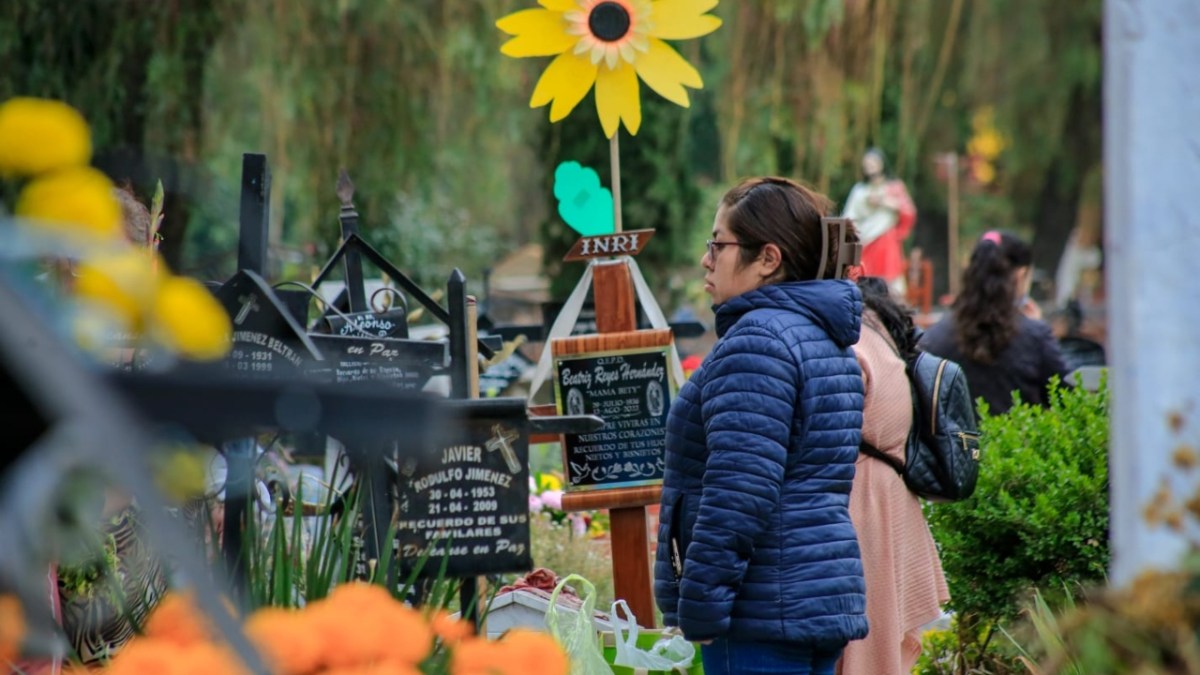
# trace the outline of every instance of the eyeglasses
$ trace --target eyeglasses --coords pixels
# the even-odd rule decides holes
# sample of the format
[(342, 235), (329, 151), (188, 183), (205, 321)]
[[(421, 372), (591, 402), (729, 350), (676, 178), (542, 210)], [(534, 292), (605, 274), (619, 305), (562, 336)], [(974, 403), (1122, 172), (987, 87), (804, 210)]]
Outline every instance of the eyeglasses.
[(712, 240), (711, 239), (706, 241), (707, 251), (710, 258), (714, 259), (724, 247), (728, 246), (743, 247), (749, 245), (738, 242), (724, 242)]

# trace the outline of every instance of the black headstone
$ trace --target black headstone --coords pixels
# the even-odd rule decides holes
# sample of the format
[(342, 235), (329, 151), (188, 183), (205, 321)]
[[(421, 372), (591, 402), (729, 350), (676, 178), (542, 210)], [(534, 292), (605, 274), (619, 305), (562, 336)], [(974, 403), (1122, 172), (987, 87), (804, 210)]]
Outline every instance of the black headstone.
[(564, 463), (568, 491), (646, 485), (662, 481), (666, 418), (672, 398), (669, 364), (666, 348), (651, 351), (563, 357), (555, 360), (555, 389), (560, 413), (567, 415), (595, 414), (605, 420), (605, 426), (597, 432), (565, 436)]
[(322, 360), (320, 352), (273, 291), (259, 275), (249, 270), (240, 270), (215, 294), (233, 321), (233, 347), (226, 361), (226, 367), (248, 377), (301, 376), (305, 371), (309, 362)]
[(399, 521), (395, 545), (401, 569), (410, 570), (426, 555), (422, 576), (436, 576), (444, 563), (449, 576), (469, 576), (531, 570), (529, 516), (528, 421), (522, 417), (506, 419), (473, 419), (464, 422), (461, 432), (433, 454), (401, 460), (398, 484)]
[(424, 387), (435, 370), (442, 369), (446, 356), (446, 347), (444, 342), (352, 337), (330, 335), (310, 334), (309, 338), (323, 354), (325, 360), (311, 365), (308, 370), (309, 374), (336, 383), (371, 381), (387, 382), (407, 390), (419, 390)]

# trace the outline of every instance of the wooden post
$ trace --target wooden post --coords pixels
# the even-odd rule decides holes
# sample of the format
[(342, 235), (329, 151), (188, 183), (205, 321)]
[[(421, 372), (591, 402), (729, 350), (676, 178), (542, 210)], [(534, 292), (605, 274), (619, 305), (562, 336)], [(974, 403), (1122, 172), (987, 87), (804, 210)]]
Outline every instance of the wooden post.
[(610, 154), (611, 176), (612, 183), (611, 192), (613, 200), (614, 214), (614, 231), (620, 234), (623, 230), (622, 215), (620, 157), (619, 142), (619, 128), (610, 140)]
[[(563, 509), (570, 511), (592, 510), (598, 508), (610, 508), (611, 540), (615, 597), (626, 601), (642, 627), (653, 627), (655, 616), (650, 574), (649, 537), (646, 505), (658, 503), (662, 487), (652, 486), (641, 488), (628, 488), (595, 492), (570, 493), (563, 495)], [(626, 333), (636, 329), (635, 293), (629, 268), (624, 260), (600, 261), (593, 265), (596, 320), (599, 334)]]
[(948, 186), (948, 251), (947, 260), (948, 288), (951, 296), (956, 297), (959, 291), (960, 278), (959, 253), (959, 169), (958, 156), (956, 152), (947, 154)]

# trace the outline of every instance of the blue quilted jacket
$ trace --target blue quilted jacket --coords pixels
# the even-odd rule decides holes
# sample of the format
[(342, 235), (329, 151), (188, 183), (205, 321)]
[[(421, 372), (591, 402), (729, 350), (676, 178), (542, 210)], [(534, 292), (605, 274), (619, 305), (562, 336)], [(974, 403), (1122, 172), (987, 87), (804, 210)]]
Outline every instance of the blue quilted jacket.
[(716, 309), (718, 341), (706, 360), (681, 389), (669, 412), (666, 440), (666, 463), (655, 568), (655, 594), (666, 624), (679, 626), (689, 640), (724, 638), (749, 641), (777, 641), (833, 648), (866, 636), (865, 587), (858, 543), (847, 509), (862, 425), (863, 389), (861, 374), (851, 347), (858, 340), (862, 308), (859, 290), (848, 281), (811, 281), (769, 285), (734, 298)]

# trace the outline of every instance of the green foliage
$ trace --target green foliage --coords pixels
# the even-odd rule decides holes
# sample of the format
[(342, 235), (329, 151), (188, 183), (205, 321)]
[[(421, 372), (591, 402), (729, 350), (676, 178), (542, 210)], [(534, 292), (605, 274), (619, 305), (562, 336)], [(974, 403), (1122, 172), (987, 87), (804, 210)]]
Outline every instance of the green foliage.
[(927, 515), (940, 551), (952, 598), (950, 606), (959, 617), (964, 650), (981, 633), (989, 636), (999, 623), (1017, 618), (1023, 593), (1032, 588), (1053, 589), (1103, 581), (1109, 560), (1108, 536), (1107, 393), (1062, 387), (1053, 384), (1048, 408), (1019, 403), (1003, 416), (989, 416), (983, 403), (981, 471), (974, 496), (966, 501), (927, 505)]
[(990, 628), (978, 626), (967, 627), (956, 618), (948, 628), (929, 629), (922, 637), (922, 652), (913, 670), (913, 675), (959, 675), (966, 672), (975, 675), (1025, 675), (1026, 670), (1018, 661), (1018, 653), (1008, 644), (996, 638)]

